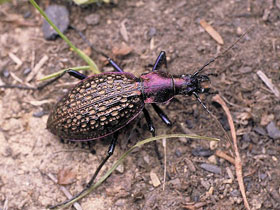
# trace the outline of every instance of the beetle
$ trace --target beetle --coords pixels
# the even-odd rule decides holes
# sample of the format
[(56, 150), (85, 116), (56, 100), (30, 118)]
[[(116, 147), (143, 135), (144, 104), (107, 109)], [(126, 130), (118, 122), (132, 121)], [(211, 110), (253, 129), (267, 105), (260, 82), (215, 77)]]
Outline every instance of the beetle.
[(155, 111), (166, 125), (170, 126), (172, 124), (168, 117), (156, 103), (164, 103), (170, 100), (176, 95), (184, 95), (189, 96), (194, 95), (207, 111), (208, 110), (199, 98), (199, 94), (207, 92), (209, 90), (202, 87), (202, 83), (210, 80), (207, 75), (200, 75), (200, 72), (208, 65), (214, 61), (214, 58), (193, 74), (179, 75), (172, 75), (161, 70), (163, 65), (167, 66), (166, 53), (161, 51), (153, 66), (152, 71), (147, 73), (142, 74), (139, 78), (130, 73), (124, 72), (110, 57), (106, 56), (109, 63), (115, 70), (115, 72), (102, 73), (88, 77), (85, 75), (73, 70), (68, 70), (69, 75), (81, 80), (78, 84), (73, 87), (56, 105), (50, 114), (47, 123), (47, 129), (55, 135), (64, 140), (71, 141), (87, 141), (100, 139), (109, 135), (113, 135), (108, 151), (107, 155), (97, 168), (93, 176), (87, 186), (80, 194), (91, 186), (102, 167), (113, 154), (118, 136), (118, 131), (124, 127), (139, 115), (143, 111), (150, 132), (155, 136), (155, 129), (148, 111), (147, 111), (144, 104), (152, 104)]

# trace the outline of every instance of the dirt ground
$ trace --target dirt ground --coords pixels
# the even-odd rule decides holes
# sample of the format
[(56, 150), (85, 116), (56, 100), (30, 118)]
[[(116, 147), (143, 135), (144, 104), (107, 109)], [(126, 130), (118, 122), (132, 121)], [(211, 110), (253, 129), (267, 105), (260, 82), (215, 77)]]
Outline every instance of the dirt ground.
[[(224, 98), (234, 120), (243, 168), (243, 176), (247, 198), (251, 209), (280, 209), (280, 138), (279, 134), (280, 122), (280, 100), (259, 77), (257, 72), (262, 71), (279, 90), (280, 54), (280, 2), (268, 0), (244, 1), (188, 0), (176, 0), (140, 1), (118, 1), (116, 5), (97, 4), (80, 7), (65, 1), (41, 1), (40, 6), (45, 9), (49, 4), (57, 3), (68, 7), (70, 15), (70, 24), (81, 30), (95, 47), (110, 55), (125, 71), (139, 76), (145, 71), (150, 70), (149, 64), (153, 64), (161, 50), (167, 51), (168, 71), (173, 74), (191, 74), (209, 60), (227, 48), (251, 26), (255, 26), (234, 48), (210, 65), (204, 73), (216, 73), (211, 78), (211, 89)], [(235, 173), (235, 168), (233, 164), (214, 154), (217, 149), (230, 154), (223, 131), (193, 97), (177, 96), (167, 104), (161, 105), (173, 123), (173, 128), (167, 128), (161, 121), (149, 105), (146, 106), (150, 112), (158, 134), (185, 133), (189, 131), (201, 135), (221, 138), (217, 148), (208, 142), (182, 139), (167, 140), (166, 168), (170, 176), (166, 181), (163, 191), (164, 172), (155, 154), (153, 144), (146, 145), (132, 153), (118, 170), (94, 192), (79, 202), (83, 209), (245, 209)], [(74, 177), (66, 187), (73, 195), (81, 191), (108, 149), (108, 145), (101, 140), (97, 141), (94, 147), (96, 154), (91, 154), (88, 149), (72, 144), (63, 144), (45, 128), (50, 110), (76, 80), (66, 75), (56, 83), (41, 91), (10, 89), (0, 89), (0, 209), (46, 209), (46, 205), (59, 203), (66, 199), (59, 186), (50, 179), (48, 174), (57, 175), (68, 169)], [(29, 84), (38, 85), (37, 79), (64, 68), (86, 65), (68, 46), (60, 37), (54, 41), (46, 41), (43, 37), (41, 26), (43, 20), (39, 13), (26, 1), (14, 1), (0, 5), (0, 59), (1, 83), (20, 84), (20, 80), (25, 81), (42, 58), (47, 58), (40, 71)], [(134, 124), (129, 126), (120, 138), (114, 155), (105, 167), (103, 173), (129, 148), (137, 142), (150, 136), (144, 119), (141, 114)], [(89, 50), (88, 46), (75, 31), (69, 29), (66, 34), (73, 43), (90, 55), (103, 71), (112, 71), (101, 56)], [(227, 119), (222, 108), (213, 103), (212, 95), (201, 96), (206, 105), (220, 120), (228, 130)], [(225, 44), (219, 45), (200, 25), (202, 18), (211, 24), (223, 38)], [(126, 56), (116, 56), (116, 51), (123, 49), (124, 44), (133, 49)], [(159, 179), (161, 184), (155, 188), (151, 180), (151, 173), (155, 173)], [(162, 143), (158, 141), (159, 151), (163, 154)], [(13, 55), (19, 58), (20, 62), (16, 63)], [(271, 125), (277, 128), (271, 131)]]

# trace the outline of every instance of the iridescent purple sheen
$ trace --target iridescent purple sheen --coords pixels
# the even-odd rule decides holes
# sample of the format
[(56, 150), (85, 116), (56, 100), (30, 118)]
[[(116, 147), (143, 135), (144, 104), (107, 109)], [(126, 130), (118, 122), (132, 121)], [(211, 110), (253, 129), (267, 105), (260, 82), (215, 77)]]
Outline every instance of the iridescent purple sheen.
[(161, 103), (166, 102), (173, 98), (176, 95), (182, 94), (186, 95), (193, 91), (194, 91), (197, 86), (197, 84), (191, 77), (191, 75), (185, 75), (175, 76), (162, 72), (158, 71), (156, 72), (152, 72), (145, 74), (141, 75), (140, 80), (141, 78), (142, 86), (142, 94), (144, 99), (144, 103)]

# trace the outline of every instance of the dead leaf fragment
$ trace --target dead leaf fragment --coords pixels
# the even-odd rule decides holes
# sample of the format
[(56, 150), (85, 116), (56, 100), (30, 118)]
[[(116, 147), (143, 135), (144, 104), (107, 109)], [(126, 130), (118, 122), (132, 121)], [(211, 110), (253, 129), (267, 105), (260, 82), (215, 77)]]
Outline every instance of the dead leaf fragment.
[(161, 184), (159, 179), (156, 173), (155, 173), (151, 171), (150, 173), (150, 177), (153, 185), (155, 187), (157, 187)]
[(216, 41), (220, 44), (223, 45), (224, 43), (224, 42), (220, 34), (208, 23), (204, 20), (201, 20), (200, 23), (201, 25), (210, 36)]
[(124, 43), (123, 42), (121, 46), (113, 47), (112, 52), (115, 56), (125, 56), (131, 53), (132, 49), (132, 48)]
[(76, 177), (76, 173), (75, 173), (70, 169), (63, 169), (59, 171), (57, 176), (58, 178), (58, 179), (57, 183), (61, 185), (65, 185), (73, 183), (73, 182)]
[(120, 32), (123, 38), (127, 43), (128, 41), (128, 34), (125, 24), (127, 20), (126, 19), (122, 21), (121, 24)]

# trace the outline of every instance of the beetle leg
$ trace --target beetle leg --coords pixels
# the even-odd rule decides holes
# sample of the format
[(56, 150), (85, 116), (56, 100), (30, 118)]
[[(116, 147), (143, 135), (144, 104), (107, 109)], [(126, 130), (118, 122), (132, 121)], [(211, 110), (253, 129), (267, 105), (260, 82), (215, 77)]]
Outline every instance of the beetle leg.
[(80, 80), (82, 80), (86, 78), (87, 78), (87, 76), (77, 71), (70, 69), (66, 71), (69, 75), (74, 77)]
[(117, 71), (120, 72), (124, 72), (110, 57), (106, 56), (108, 61), (113, 68)]
[(110, 144), (107, 154), (106, 158), (103, 160), (96, 170), (93, 176), (89, 182), (86, 187), (86, 189), (90, 188), (93, 183), (93, 182), (102, 168), (103, 166), (112, 155), (113, 155), (116, 144), (118, 137), (118, 132), (115, 132), (113, 136), (113, 138)]
[(47, 86), (51, 84), (59, 79), (63, 76), (66, 74), (64, 73), (68, 73), (69, 75), (81, 80), (85, 79), (87, 76), (77, 71), (71, 69), (64, 71), (62, 74), (55, 78), (41, 85), (40, 85), (35, 89), (40, 90), (41, 90)]
[[(148, 125), (149, 129), (149, 130), (152, 134), (153, 138), (155, 135), (155, 128), (152, 121), (150, 116), (149, 113), (145, 107), (143, 110), (144, 115)], [(163, 166), (162, 159), (158, 149), (158, 146), (156, 141), (154, 141), (154, 146), (155, 152), (157, 156), (159, 161), (160, 161), (161, 166)]]
[(158, 57), (159, 58), (157, 58), (152, 70), (153, 71), (159, 70), (163, 64), (164, 64), (167, 69), (167, 64), (166, 55), (165, 51), (161, 51)]
[(162, 120), (167, 126), (172, 126), (172, 122), (170, 121), (168, 117), (158, 105), (154, 103), (152, 103), (152, 105), (155, 111)]
[(155, 128), (152, 121), (150, 116), (146, 108), (144, 108), (143, 111), (144, 115), (148, 125), (149, 130), (152, 134), (153, 138), (155, 135)]

